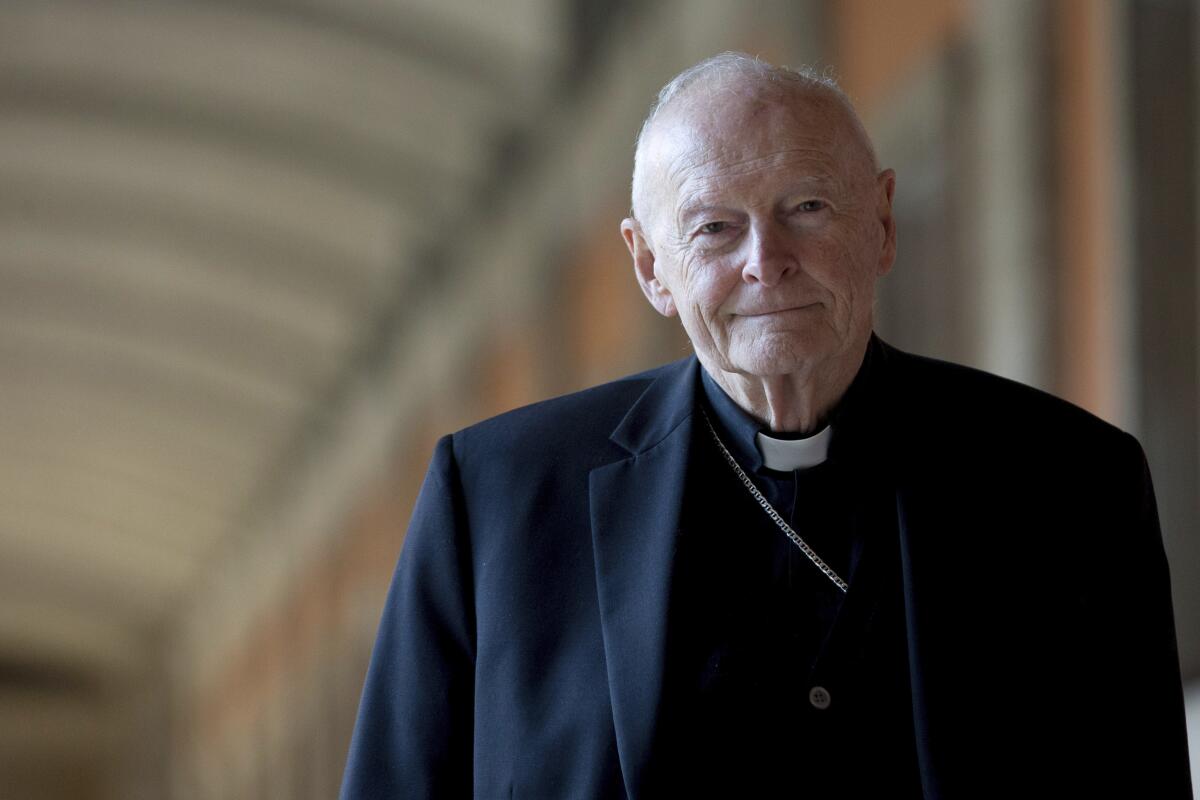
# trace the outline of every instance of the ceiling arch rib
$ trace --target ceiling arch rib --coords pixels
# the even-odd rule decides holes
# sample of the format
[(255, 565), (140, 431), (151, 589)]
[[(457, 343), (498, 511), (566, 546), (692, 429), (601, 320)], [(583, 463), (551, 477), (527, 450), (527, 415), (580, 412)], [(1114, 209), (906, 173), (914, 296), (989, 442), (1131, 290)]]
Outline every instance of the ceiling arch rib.
[[(6, 489), (0, 489), (0, 499), (9, 506), (0, 534), (0, 544), (17, 559), (24, 552), (43, 558), (51, 556), (65, 569), (75, 568), (81, 571), (89, 568), (121, 576), (123, 591), (131, 595), (144, 595), (146, 608), (158, 608), (147, 616), (162, 619), (170, 608), (163, 603), (193, 577), (202, 563), (198, 553), (188, 553), (145, 536), (145, 531), (115, 524), (86, 509), (48, 507), (24, 498), (17, 499)], [(54, 542), (41, 541), (52, 534)]]
[(108, 397), (128, 404), (132, 411), (152, 413), (159, 409), (183, 420), (208, 420), (197, 425), (197, 430), (212, 430), (215, 436), (246, 447), (273, 447), (295, 420), (249, 402), (247, 397), (218, 391), (206, 383), (181, 380), (176, 370), (160, 372), (151, 364), (132, 360), (110, 359), (102, 362), (91, 358), (85, 348), (52, 347), (39, 350), (29, 348), (6, 337), (0, 337), (0, 372), (10, 386), (18, 386), (27, 393), (45, 392), (46, 401), (55, 400), (51, 388), (79, 392), (88, 397)]
[(145, 498), (151, 507), (169, 506), (175, 514), (216, 515), (227, 521), (238, 508), (237, 484), (230, 481), (211, 484), (201, 479), (188, 458), (167, 463), (148, 461), (136, 445), (102, 451), (92, 446), (80, 447), (77, 441), (57, 430), (34, 427), (25, 429), (24, 435), (0, 428), (0, 446), (6, 457), (0, 461), (0, 477), (11, 471), (40, 477), (45, 486), (55, 486), (58, 476), (68, 481), (87, 478), (99, 488), (107, 488), (115, 497), (127, 492)]
[[(396, 267), (391, 247), (378, 243), (354, 253), (332, 247), (317, 232), (276, 230), (243, 214), (235, 203), (205, 204), (182, 197), (112, 188), (84, 180), (73, 180), (60, 176), (52, 180), (27, 168), (22, 173), (0, 172), (0, 226), (7, 230), (73, 231), (111, 237), (114, 230), (127, 240), (155, 242), (161, 248), (200, 255), (217, 253), (221, 256), (206, 261), (206, 268), (218, 270), (249, 269), (264, 286), (282, 285), (304, 287), (309, 294), (322, 299), (333, 308), (357, 311), (369, 307), (371, 299)], [(407, 219), (398, 214), (394, 226), (399, 244), (414, 239), (417, 229), (406, 225)]]
[(37, 273), (47, 280), (51, 275), (62, 281), (81, 279), (85, 284), (103, 281), (125, 296), (174, 297), (174, 302), (212, 309), (214, 324), (231, 314), (296, 337), (319, 354), (336, 355), (351, 337), (354, 321), (365, 309), (338, 309), (303, 285), (267, 281), (247, 264), (243, 270), (234, 265), (234, 253), (225, 258), (219, 251), (199, 253), (173, 248), (170, 242), (128, 236), (121, 230), (45, 229), (27, 224), (10, 225), (0, 221), (0, 237), (6, 243), (0, 266), (15, 275)]
[[(211, 530), (195, 533), (200, 523), (187, 522), (187, 533), (191, 535), (192, 544), (183, 545), (152, 533), (151, 528), (140, 521), (114, 518), (110, 509), (97, 509), (77, 500), (68, 508), (51, 498), (27, 497), (19, 494), (21, 487), (0, 487), (0, 499), (8, 506), (3, 537), (7, 544), (23, 540), (33, 540), (53, 529), (60, 557), (102, 567), (120, 556), (131, 557), (141, 548), (146, 565), (163, 570), (181, 580), (189, 579), (212, 548), (214, 535)], [(141, 571), (129, 569), (127, 575), (140, 575)]]
[(54, 560), (32, 548), (14, 549), (11, 554), (3, 539), (4, 531), (0, 528), (0, 546), (5, 547), (5, 558), (0, 561), (0, 606), (6, 598), (15, 598), (14, 602), (75, 609), (101, 615), (112, 625), (137, 635), (152, 635), (160, 631), (165, 615), (169, 615), (178, 596), (179, 588), (167, 589), (157, 585), (130, 584), (126, 574), (103, 569), (104, 564), (82, 565), (75, 561)]
[(362, 0), (353, 4), (331, 0), (209, 0), (242, 8), (252, 7), (263, 14), (287, 17), (317, 30), (336, 31), (359, 43), (371, 43), (387, 51), (403, 52), (459, 80), (488, 88), (496, 95), (510, 98), (514, 108), (533, 111), (554, 85), (564, 54), (563, 16), (566, 12), (561, 0), (512, 0), (503, 4), (483, 4), (469, 0)]
[(231, 520), (233, 510), (182, 502), (168, 494), (148, 490), (145, 486), (102, 472), (40, 461), (17, 466), (6, 459), (0, 462), (0, 498), (13, 504), (13, 512), (25, 505), (49, 513), (61, 512), (64, 519), (93, 518), (111, 529), (125, 531), (132, 537), (143, 537), (154, 546), (177, 552), (192, 558), (201, 558), (206, 555), (214, 539), (224, 533)]
[(139, 371), (215, 394), (236, 398), (265, 417), (276, 415), (295, 415), (301, 411), (307, 399), (303, 395), (248, 373), (234, 371), (214, 359), (166, 347), (152, 337), (129, 337), (106, 331), (80, 329), (57, 322), (9, 316), (0, 318), (0, 337), (35, 358), (52, 357), (55, 352), (62, 351), (75, 359), (86, 360), (104, 368), (126, 364)]
[(35, 436), (78, 453), (92, 453), (103, 462), (107, 454), (121, 454), (179, 480), (195, 481), (216, 491), (232, 491), (263, 467), (262, 450), (269, 449), (291, 430), (284, 421), (249, 414), (243, 404), (222, 403), (214, 398), (166, 384), (129, 385), (109, 373), (91, 372), (97, 365), (88, 364), (78, 370), (70, 360), (45, 359), (33, 364), (15, 364), (11, 353), (6, 355), (0, 341), (0, 374), (5, 375), (4, 414), (0, 416), (0, 443)]
[(296, 164), (254, 152), (248, 152), (183, 137), (144, 135), (134, 128), (97, 118), (21, 113), (0, 113), (0, 174), (37, 174), (50, 184), (58, 181), (87, 182), (116, 197), (130, 191), (155, 196), (168, 203), (178, 199), (205, 206), (225, 205), (252, 224), (303, 238), (318, 238), (331, 248), (358, 256), (359, 263), (378, 260), (379, 241), (392, 243), (396, 212), (394, 201), (355, 187), (333, 175), (301, 169)]
[(87, 524), (87, 531), (102, 534), (86, 536), (77, 529), (61, 525), (61, 514), (52, 515), (25, 507), (18, 513), (6, 513), (0, 524), (0, 543), (7, 559), (39, 572), (60, 571), (77, 578), (91, 572), (116, 586), (129, 598), (145, 609), (146, 619), (160, 618), (169, 607), (168, 601), (194, 577), (195, 561), (177, 553), (148, 545), (143, 541), (131, 541), (127, 535), (106, 536), (103, 526), (90, 520), (79, 520), (80, 525)]
[(277, 386), (280, 390), (303, 396), (320, 388), (335, 364), (340, 350), (329, 343), (250, 318), (239, 309), (215, 309), (211, 304), (193, 302), (175, 293), (144, 284), (130, 290), (116, 285), (102, 274), (70, 275), (60, 270), (37, 268), (22, 263), (16, 270), (10, 262), (0, 269), (0, 319), (22, 327), (41, 326), (100, 333), (126, 339), (152, 338), (157, 346), (180, 355), (182, 359), (207, 361), (240, 376)]
[[(446, 178), (478, 176), (488, 167), (481, 133), (518, 122), (519, 105), (511, 96), (477, 80), (463, 80), (405, 52), (381, 48), (306, 25), (286, 15), (265, 15), (197, 3), (160, 6), (92, 4), (77, 6), (70, 15), (70, 27), (63, 29), (61, 11), (41, 4), (24, 7), (6, 23), (11, 35), (4, 43), (0, 64), (13, 74), (24, 68), (64, 86), (83, 76), (98, 86), (118, 87), (126, 95), (166, 98), (174, 104), (219, 110), (223, 117), (286, 120), (294, 133), (324, 134), (329, 140), (434, 165)], [(220, 68), (214, 68), (212, 41), (222, 41)], [(148, 60), (156, 63), (156, 70), (145, 70)]]
[(443, 223), (463, 205), (464, 200), (482, 181), (485, 166), (494, 159), (500, 135), (476, 133), (469, 152), (456, 155), (452, 149), (442, 150), (436, 159), (398, 147), (394, 141), (388, 149), (302, 118), (269, 115), (261, 108), (232, 109), (218, 102), (208, 103), (191, 99), (185, 105), (177, 96), (161, 97), (131, 94), (117, 85), (97, 82), (95, 75), (49, 81), (45, 76), (28, 74), (27, 70), (16, 68), (0, 74), (0, 103), (10, 115), (23, 114), (54, 118), (88, 118), (108, 121), (143, 135), (170, 139), (183, 138), (260, 156), (265, 160), (289, 163), (384, 198), (402, 208), (424, 227)]
[[(0, 478), (13, 487), (20, 487), (21, 495), (64, 510), (114, 507), (112, 518), (146, 522), (140, 525), (152, 539), (179, 543), (179, 547), (198, 552), (204, 549), (198, 535), (207, 539), (224, 534), (241, 508), (242, 490), (222, 494), (202, 486), (180, 485), (174, 480), (157, 480), (148, 476), (137, 455), (114, 453), (113, 463), (96, 464), (96, 457), (85, 455), (91, 447), (79, 447), (84, 455), (46, 455), (66, 448), (61, 445), (48, 444), (45, 450), (35, 450), (30, 441), (13, 441), (12, 437), (0, 436), (0, 443), (6, 447), (6, 457), (0, 464)], [(170, 470), (186, 473), (186, 464), (171, 464)], [(54, 439), (44, 434), (29, 439)], [(137, 502), (137, 510), (129, 506)]]

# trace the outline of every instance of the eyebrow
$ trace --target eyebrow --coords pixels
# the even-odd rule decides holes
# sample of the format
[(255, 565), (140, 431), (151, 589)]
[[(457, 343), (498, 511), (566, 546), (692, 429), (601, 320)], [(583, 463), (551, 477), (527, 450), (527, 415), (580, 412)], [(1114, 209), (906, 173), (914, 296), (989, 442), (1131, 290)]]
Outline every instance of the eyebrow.
[(682, 223), (687, 223), (697, 218), (715, 214), (718, 215), (724, 215), (741, 213), (727, 206), (712, 204), (705, 204), (696, 206), (685, 206), (679, 211), (678, 220)]

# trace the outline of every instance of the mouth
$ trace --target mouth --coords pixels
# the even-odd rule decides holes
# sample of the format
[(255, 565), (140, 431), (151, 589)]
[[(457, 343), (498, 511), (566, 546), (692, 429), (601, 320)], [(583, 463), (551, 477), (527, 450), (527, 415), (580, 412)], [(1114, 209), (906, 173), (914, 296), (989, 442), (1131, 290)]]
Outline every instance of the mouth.
[(805, 304), (774, 309), (758, 311), (746, 311), (736, 315), (750, 318), (759, 317), (766, 317), (783, 314), (815, 308), (821, 304), (815, 302)]

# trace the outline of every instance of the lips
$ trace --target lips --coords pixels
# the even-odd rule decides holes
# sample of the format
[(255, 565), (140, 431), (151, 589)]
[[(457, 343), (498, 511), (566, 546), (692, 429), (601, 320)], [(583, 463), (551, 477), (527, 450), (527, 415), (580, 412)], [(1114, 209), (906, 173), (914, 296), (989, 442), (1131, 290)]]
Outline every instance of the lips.
[(752, 309), (735, 313), (737, 316), (752, 317), (761, 316), (765, 316), (804, 309), (819, 305), (817, 302), (808, 303), (777, 308), (760, 310), (758, 309)]

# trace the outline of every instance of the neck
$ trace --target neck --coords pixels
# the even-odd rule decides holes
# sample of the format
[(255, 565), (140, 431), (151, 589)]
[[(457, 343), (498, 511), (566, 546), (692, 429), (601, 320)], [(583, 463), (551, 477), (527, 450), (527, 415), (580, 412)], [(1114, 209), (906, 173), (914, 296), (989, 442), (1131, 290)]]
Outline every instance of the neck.
[(862, 364), (868, 342), (864, 340), (836, 358), (786, 374), (762, 376), (727, 370), (704, 364), (707, 371), (736, 404), (752, 416), (769, 427), (770, 431), (805, 436), (814, 434), (827, 425), (831, 414), (847, 391)]

